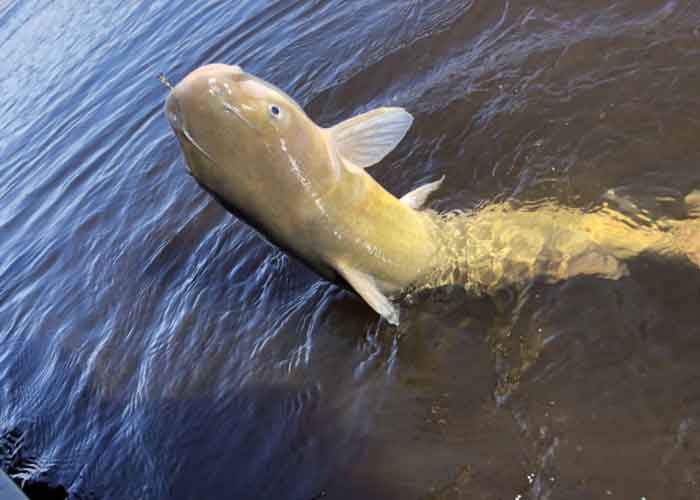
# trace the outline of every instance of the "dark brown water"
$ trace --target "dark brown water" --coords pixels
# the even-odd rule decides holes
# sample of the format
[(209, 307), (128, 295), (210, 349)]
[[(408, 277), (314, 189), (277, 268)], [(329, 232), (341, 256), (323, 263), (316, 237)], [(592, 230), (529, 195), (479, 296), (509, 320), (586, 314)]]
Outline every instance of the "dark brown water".
[(582, 277), (555, 286), (534, 284), (523, 293), (490, 300), (473, 298), (453, 289), (424, 294), (405, 306), (399, 330), (381, 321), (356, 297), (328, 284), (269, 246), (217, 205), (189, 178), (161, 108), (167, 90), (155, 77), (163, 70), (174, 82), (199, 65), (211, 62), (235, 63), (287, 90), (324, 126), (386, 103), (406, 107), (417, 119), (406, 141), (371, 173), (395, 195), (446, 174), (433, 209), (471, 208), (496, 199), (543, 200), (584, 208), (612, 201), (648, 217), (675, 216), (681, 196), (700, 185), (700, 3), (696, 1), (510, 1), (493, 0), (142, 2), (9, 0), (0, 3), (0, 256), (0, 466), (18, 479), (64, 486), (72, 498), (384, 499), (700, 499), (700, 272), (649, 256), (632, 263), (630, 276), (616, 282)]

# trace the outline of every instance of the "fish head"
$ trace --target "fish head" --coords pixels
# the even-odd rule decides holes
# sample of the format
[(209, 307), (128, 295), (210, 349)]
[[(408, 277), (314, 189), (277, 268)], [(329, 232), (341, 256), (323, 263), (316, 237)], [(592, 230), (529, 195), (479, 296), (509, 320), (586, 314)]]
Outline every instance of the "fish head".
[[(368, 229), (372, 220), (367, 210), (386, 210), (412, 219), (414, 213), (441, 181), (422, 187), (399, 200), (376, 184), (364, 170), (382, 160), (404, 137), (414, 118), (405, 109), (393, 107), (379, 108), (348, 119), (330, 128), (322, 128), (315, 124), (292, 98), (273, 85), (247, 73), (237, 66), (213, 64), (196, 69), (175, 86), (166, 100), (165, 113), (177, 137), (189, 169), (199, 184), (216, 197), (225, 207), (254, 228), (267, 240), (302, 260), (324, 277), (348, 283), (380, 314), (394, 324), (398, 323), (398, 313), (383, 291), (399, 287), (384, 280), (376, 280), (361, 267), (342, 262), (342, 255), (356, 252), (376, 269), (377, 248), (362, 238), (381, 232)], [(389, 215), (382, 220), (390, 220), (395, 233), (400, 215)], [(359, 207), (364, 223), (356, 223), (351, 210)], [(410, 277), (399, 281), (409, 283), (415, 273), (411, 266)]]
[(238, 66), (212, 64), (195, 69), (173, 88), (166, 101), (165, 113), (178, 139), (188, 167), (191, 173), (203, 187), (239, 209), (248, 209), (261, 201), (254, 199), (270, 193), (292, 204), (309, 197), (309, 191), (319, 192), (327, 188), (333, 177), (326, 143), (322, 131), (293, 99), (275, 86), (244, 71)]

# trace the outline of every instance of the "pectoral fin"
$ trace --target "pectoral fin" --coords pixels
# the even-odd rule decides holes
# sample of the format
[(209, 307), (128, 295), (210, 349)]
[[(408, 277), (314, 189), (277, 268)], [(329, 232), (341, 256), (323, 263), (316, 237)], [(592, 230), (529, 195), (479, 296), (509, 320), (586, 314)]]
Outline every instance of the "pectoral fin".
[(402, 108), (378, 108), (340, 123), (328, 130), (331, 141), (336, 151), (344, 162), (356, 167), (365, 168), (377, 163), (398, 145), (410, 127), (413, 121), (413, 116)]
[(358, 271), (340, 262), (336, 267), (338, 271), (343, 277), (362, 298), (367, 304), (375, 310), (378, 314), (386, 319), (391, 325), (398, 325), (399, 321), (399, 312), (397, 308), (378, 288), (374, 279), (370, 276), (360, 271)]
[(420, 209), (425, 203), (429, 195), (438, 189), (441, 185), (445, 178), (444, 174), (439, 180), (429, 183), (423, 185), (404, 195), (400, 200), (404, 204), (414, 209)]

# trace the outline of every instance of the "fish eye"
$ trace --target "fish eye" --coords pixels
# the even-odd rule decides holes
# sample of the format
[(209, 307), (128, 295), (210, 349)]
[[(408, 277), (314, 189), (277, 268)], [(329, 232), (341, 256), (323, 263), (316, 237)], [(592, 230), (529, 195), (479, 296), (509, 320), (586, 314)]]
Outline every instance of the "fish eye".
[(281, 116), (282, 111), (281, 110), (278, 106), (273, 104), (269, 106), (269, 111), (272, 116), (276, 118), (280, 118)]

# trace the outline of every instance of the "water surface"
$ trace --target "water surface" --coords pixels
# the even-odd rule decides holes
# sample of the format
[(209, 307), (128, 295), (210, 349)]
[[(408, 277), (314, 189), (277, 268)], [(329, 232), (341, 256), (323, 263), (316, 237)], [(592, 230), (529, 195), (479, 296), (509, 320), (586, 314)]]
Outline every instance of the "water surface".
[(405, 142), (371, 173), (397, 196), (444, 174), (447, 180), (432, 201), (433, 209), (469, 209), (495, 200), (552, 201), (585, 209), (605, 202), (633, 206), (645, 217), (676, 217), (681, 196), (700, 185), (700, 4), (695, 0), (534, 1), (470, 0), (180, 1), (9, 0), (0, 4), (0, 155), (0, 466), (19, 480), (62, 485), (74, 499), (130, 498), (335, 499), (497, 499), (698, 498), (700, 486), (700, 273), (648, 257), (633, 263), (630, 276), (617, 282), (583, 277), (555, 285), (534, 284), (523, 293), (487, 301), (451, 289), (421, 295), (403, 309), (404, 320), (398, 330), (379, 320), (358, 298), (327, 283), (265, 243), (208, 197), (189, 176), (161, 109), (167, 90), (155, 77), (163, 70), (174, 83), (199, 65), (212, 62), (235, 64), (280, 86), (299, 101), (316, 121), (325, 126), (380, 105), (404, 106), (417, 118)]

